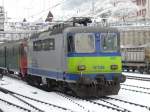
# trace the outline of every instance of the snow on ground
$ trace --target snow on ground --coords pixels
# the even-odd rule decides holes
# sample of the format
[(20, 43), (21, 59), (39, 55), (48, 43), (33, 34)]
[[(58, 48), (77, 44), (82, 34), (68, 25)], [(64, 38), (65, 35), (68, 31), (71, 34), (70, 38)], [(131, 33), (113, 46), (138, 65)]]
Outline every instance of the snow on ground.
[[(2, 87), (10, 90), (21, 94), (27, 96), (46, 102), (57, 105), (63, 107), (67, 108), (76, 112), (88, 112), (86, 111), (93, 112), (107, 112), (115, 112), (110, 109), (96, 105), (91, 105), (91, 103), (77, 99), (74, 100), (74, 102), (69, 101), (71, 100), (66, 99), (63, 97), (59, 95), (54, 92), (47, 92), (36, 88), (29, 85), (28, 85), (24, 82), (7, 77), (4, 77), (3, 80), (0, 81), (0, 87)], [(41, 109), (47, 112), (61, 112), (63, 111), (58, 109), (52, 108), (54, 109), (48, 108), (46, 108), (36, 102), (28, 100), (31, 103), (35, 105)], [(12, 98), (6, 96), (3, 98), (9, 101), (12, 101), (17, 104), (20, 104), (18, 105), (28, 108), (17, 101)], [(84, 106), (78, 106), (78, 104), (73, 103), (76, 102), (82, 105)], [(2, 98), (5, 95), (1, 95)], [(24, 99), (24, 100), (28, 101), (25, 99)], [(14, 112), (16, 112), (15, 110)], [(84, 107), (86, 108), (83, 108)]]
[(150, 82), (146, 81), (142, 81), (138, 80), (127, 79), (125, 83), (123, 84), (128, 84), (136, 86), (140, 86), (150, 88)]
[[(28, 109), (32, 109), (28, 107), (26, 107), (28, 106), (23, 103), (12, 97), (8, 94), (5, 94), (0, 92), (0, 99), (3, 99), (9, 102), (13, 102), (12, 101), (16, 103), (14, 104), (18, 104), (16, 105), (21, 106)], [(8, 112), (12, 112), (12, 110), (11, 110), (13, 106), (8, 105), (7, 106), (4, 102), (0, 101), (0, 108), (5, 111)], [(14, 111), (18, 112), (16, 110), (19, 110), (17, 108), (13, 108), (13, 112), (16, 112)], [(24, 111), (23, 110), (23, 112), (24, 112)]]
[(0, 102), (0, 108), (5, 112), (25, 112), (22, 110), (23, 111), (13, 108), (12, 106), (8, 105), (7, 106), (4, 102)]
[[(0, 80), (0, 87), (3, 87), (10, 90), (21, 94), (27, 96), (46, 102), (53, 104), (70, 109), (71, 110), (78, 112), (88, 112), (86, 111), (93, 112), (115, 112), (111, 109), (108, 109), (101, 106), (96, 105), (89, 103), (89, 102), (78, 99), (73, 99), (74, 102), (70, 101), (70, 100), (63, 97), (54, 92), (47, 92), (36, 88), (29, 85), (24, 82), (14, 79), (6, 77), (4, 77), (3, 80)], [(148, 94), (141, 93), (120, 89), (120, 91), (118, 95), (114, 95), (110, 97), (112, 97), (128, 101), (135, 103), (141, 104), (150, 107), (150, 102), (149, 104), (150, 99), (150, 95)], [(139, 107), (132, 105), (119, 102), (112, 100), (107, 100), (109, 101), (124, 108), (131, 110), (133, 112), (147, 112), (147, 111), (144, 107), (143, 109)], [(46, 112), (62, 112), (63, 110), (51, 107), (47, 107), (42, 105), (42, 104), (22, 98), (23, 99), (33, 104)], [(28, 109), (32, 108), (10, 96), (0, 92), (0, 98), (4, 99), (8, 101), (12, 102), (12, 101), (18, 105), (26, 108)], [(150, 83), (150, 82), (135, 80), (127, 79), (125, 83), (123, 84), (139, 86), (144, 87), (149, 87)], [(11, 107), (5, 106), (0, 100), (0, 108), (6, 111), (6, 112), (10, 112), (10, 111), (9, 111)], [(150, 90), (145, 90), (137, 88), (131, 87), (127, 87), (123, 85), (121, 85), (121, 87), (131, 89), (138, 90), (146, 92), (150, 92)], [(113, 106), (99, 100), (95, 100), (95, 101), (106, 105)], [(130, 75), (139, 75), (136, 73), (125, 73), (123, 74)], [(15, 109), (11, 111), (11, 112), (17, 112)], [(144, 76), (149, 77), (146, 75), (141, 75)], [(81, 106), (77, 105), (79, 104), (83, 106)]]
[[(138, 93), (135, 93), (130, 91), (122, 90), (122, 88), (117, 96), (110, 96), (118, 99), (120, 99), (134, 103), (139, 104), (150, 107), (150, 102), (149, 104), (150, 99), (150, 95)], [(145, 108), (142, 108), (138, 106), (133, 105), (126, 103), (120, 102), (113, 100), (112, 100), (109, 102), (115, 103), (115, 104), (120, 106), (133, 112), (149, 112), (149, 110)]]
[[(139, 104), (143, 105), (148, 106), (150, 107), (150, 102), (149, 104), (150, 99), (150, 95), (142, 93), (132, 92), (133, 91), (122, 90), (122, 88), (117, 96), (113, 96), (111, 97), (117, 98), (128, 101)], [(134, 111), (137, 112), (142, 112), (140, 111), (136, 108), (134, 108)], [(126, 107), (129, 108), (131, 107)]]
[[(79, 111), (82, 109), (77, 106), (71, 103), (69, 102), (71, 101), (65, 101), (63, 100), (57, 95), (53, 92), (49, 92), (43, 91), (41, 90), (26, 84), (25, 82), (20, 81), (16, 80), (6, 77), (4, 77), (2, 82), (1, 80), (0, 82), (0, 86), (10, 90), (21, 94), (27, 96), (34, 98), (50, 103), (64, 107), (66, 107), (66, 108), (74, 110)], [(47, 112), (51, 111), (49, 110), (47, 110)], [(16, 103), (18, 104), (17, 101)]]
[[(150, 108), (150, 102), (149, 104), (150, 98), (150, 94), (141, 93), (137, 92), (130, 91), (122, 89), (120, 89), (119, 94), (116, 96), (114, 96), (112, 97), (117, 98), (132, 102), (139, 104), (146, 105), (144, 106), (149, 106)], [(150, 93), (150, 90), (148, 89), (136, 88), (139, 87), (141, 87), (150, 88), (150, 82), (146, 81), (135, 80), (131, 79), (127, 79), (125, 83), (123, 84), (137, 86), (137, 87), (130, 87), (122, 85), (121, 84), (121, 88), (123, 88), (135, 90), (139, 91), (146, 92)], [(131, 76), (146, 77), (150, 77), (150, 75), (146, 74), (133, 73), (129, 73), (125, 72), (123, 74)], [(133, 108), (138, 110), (137, 111), (137, 112), (141, 112), (143, 111), (136, 109), (138, 108)], [(131, 109), (132, 106), (130, 107), (126, 107), (129, 108)], [(144, 112), (146, 112), (145, 110)]]
[(135, 72), (136, 73), (132, 72), (134, 73), (123, 72), (124, 75), (133, 76), (142, 77), (146, 77), (150, 78), (150, 74), (142, 74)]

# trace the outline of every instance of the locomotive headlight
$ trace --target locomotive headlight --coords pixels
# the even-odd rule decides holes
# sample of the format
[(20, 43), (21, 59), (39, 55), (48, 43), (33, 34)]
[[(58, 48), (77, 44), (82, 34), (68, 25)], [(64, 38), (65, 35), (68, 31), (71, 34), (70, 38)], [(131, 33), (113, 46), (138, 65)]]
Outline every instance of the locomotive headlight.
[(86, 66), (84, 65), (78, 65), (78, 71), (82, 71), (86, 70)]
[(111, 65), (110, 69), (111, 68), (113, 70), (117, 70), (118, 69), (118, 65)]

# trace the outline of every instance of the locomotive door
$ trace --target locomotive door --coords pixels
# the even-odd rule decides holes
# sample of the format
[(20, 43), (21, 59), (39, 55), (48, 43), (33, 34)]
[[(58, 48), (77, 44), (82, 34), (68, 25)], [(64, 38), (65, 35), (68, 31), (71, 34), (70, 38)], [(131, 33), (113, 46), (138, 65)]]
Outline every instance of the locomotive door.
[(25, 43), (21, 43), (20, 46), (20, 72), (22, 77), (26, 77), (25, 76), (27, 73), (27, 45)]

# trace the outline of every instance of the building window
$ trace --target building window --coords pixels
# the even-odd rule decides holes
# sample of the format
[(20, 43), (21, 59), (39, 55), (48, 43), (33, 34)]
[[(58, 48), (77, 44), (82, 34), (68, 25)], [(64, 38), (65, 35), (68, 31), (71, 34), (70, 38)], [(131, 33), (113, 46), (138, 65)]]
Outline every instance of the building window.
[(142, 5), (145, 6), (146, 4), (146, 0), (142, 0)]
[(142, 15), (142, 11), (141, 10), (137, 12), (137, 16), (141, 16)]
[(141, 0), (137, 0), (137, 5), (141, 5)]
[(143, 9), (142, 12), (142, 16), (144, 16), (145, 18), (146, 14), (146, 9)]
[(142, 14), (142, 10), (141, 10), (137, 12), (137, 16), (141, 16)]

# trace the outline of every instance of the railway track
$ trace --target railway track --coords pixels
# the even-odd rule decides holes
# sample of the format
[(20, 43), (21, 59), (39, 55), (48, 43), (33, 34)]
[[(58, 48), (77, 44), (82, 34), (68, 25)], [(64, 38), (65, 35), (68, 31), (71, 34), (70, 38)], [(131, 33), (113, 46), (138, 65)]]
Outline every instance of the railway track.
[(4, 112), (1, 108), (0, 111), (0, 112)]
[[(100, 103), (94, 100), (80, 99), (79, 97), (78, 99), (84, 101), (91, 103), (91, 105), (96, 105), (100, 106), (104, 108), (110, 109), (114, 111), (121, 112), (132, 112), (129, 110), (124, 108), (124, 106), (121, 106), (111, 102), (110, 100), (109, 102), (110, 99), (116, 101), (122, 102), (133, 105), (137, 107), (144, 108), (150, 111), (150, 107), (143, 105), (138, 104), (131, 102), (120, 99), (113, 98), (109, 97), (105, 97), (100, 99), (98, 99), (102, 102), (104, 102), (108, 104), (109, 105), (106, 105), (102, 103)], [(22, 95), (18, 93), (13, 92), (0, 87), (0, 91), (4, 91), (3, 92), (8, 94), (12, 94), (13, 97), (19, 97), (17, 98), (15, 98), (19, 100), (20, 97), (21, 101), (22, 99), (26, 102), (28, 103), (29, 102), (25, 100), (29, 100), (37, 102), (41, 104), (42, 105), (48, 105), (48, 106), (61, 109), (63, 111), (75, 112), (75, 111), (68, 109), (64, 107), (62, 107), (55, 105), (45, 102), (39, 100), (26, 96)], [(90, 109), (89, 109), (81, 104), (75, 101), (74, 99), (76, 99), (78, 98), (77, 97), (65, 95), (65, 94), (58, 93), (58, 95), (59, 95), (69, 100), (76, 105), (78, 105), (83, 111), (87, 112), (91, 112)], [(146, 92), (138, 90), (131, 89), (125, 88), (120, 88), (127, 91), (130, 91), (140, 93), (149, 94), (150, 96), (150, 93), (148, 92)], [(126, 84), (122, 84), (120, 85), (126, 86), (138, 88), (145, 89), (149, 90), (150, 88), (143, 87), (139, 86), (130, 85)], [(42, 109), (41, 111), (37, 111), (40, 112), (44, 112)], [(31, 107), (33, 108), (32, 105)], [(138, 80), (140, 80), (139, 78)], [(36, 110), (35, 108), (34, 110)]]
[(106, 101), (106, 100), (101, 98), (100, 100), (99, 98), (99, 100), (111, 105), (117, 108), (121, 109), (125, 112), (131, 112), (131, 111), (120, 106), (115, 104), (108, 101)]
[(42, 112), (46, 112), (43, 110), (42, 110), (39, 108), (33, 105), (27, 101), (24, 100), (13, 94), (9, 94), (20, 101), (24, 103), (32, 108), (33, 108), (34, 111)]
[[(47, 103), (43, 102), (36, 99), (31, 98), (17, 93), (15, 93), (11, 91), (7, 90), (6, 91), (7, 94), (7, 91), (9, 91), (9, 93), (12, 93), (10, 94), (14, 96), (12, 97), (15, 97), (19, 100), (23, 100), (21, 99), (23, 98), (28, 99), (34, 101), (36, 101), (42, 103), (50, 105)], [(119, 112), (124, 112), (125, 109), (119, 108), (121, 109), (118, 109), (117, 105), (115, 109), (114, 105), (112, 105), (110, 106), (99, 103), (92, 101), (88, 100), (88, 102), (93, 103), (91, 104), (97, 105), (110, 109), (115, 110)], [(63, 94), (58, 93), (59, 95), (69, 100), (76, 105), (78, 105), (78, 107), (80, 107), (83, 111), (90, 112), (90, 110), (78, 103), (77, 103), (68, 97)], [(21, 101), (25, 103), (28, 105), (29, 105), (28, 102), (25, 101), (25, 100)], [(74, 111), (64, 108), (62, 109), (64, 110), (68, 110), (73, 112)], [(34, 108), (36, 111), (36, 106), (35, 108), (32, 104), (30, 107)], [(5, 92), (5, 90), (6, 89), (2, 88), (2, 91)], [(18, 96), (23, 97), (20, 99)], [(15, 77), (11, 77), (11, 78), (15, 78), (16, 79)], [(1, 92), (1, 87), (0, 90)], [(126, 111), (129, 112), (131, 111)], [(19, 78), (18, 80), (20, 80)], [(54, 104), (53, 106), (55, 106)], [(40, 111), (42, 112), (42, 110)]]
[(131, 76), (126, 75), (127, 79), (131, 79), (135, 80), (146, 81), (150, 82), (150, 78), (146, 77), (143, 77)]
[[(77, 97), (71, 96), (66, 95), (61, 93), (56, 93), (59, 95), (73, 102), (75, 102), (74, 99), (77, 100), (77, 99), (79, 100), (88, 102), (95, 105), (102, 106), (104, 108), (112, 109), (113, 110), (119, 112), (133, 112), (134, 110), (134, 108), (138, 108), (142, 110), (144, 112), (146, 111), (144, 110), (150, 111), (150, 107), (145, 105), (140, 104), (129, 101), (124, 100), (111, 97), (106, 97), (100, 98), (97, 100), (81, 99)], [(129, 105), (133, 107), (133, 109), (129, 110), (131, 109), (126, 109), (126, 106), (122, 106), (121, 107), (120, 103), (124, 103), (122, 104), (125, 105), (125, 104)], [(104, 103), (99, 103), (99, 101), (107, 103), (109, 105), (102, 104)], [(82, 104), (81, 107), (85, 109), (85, 107), (83, 107)], [(86, 110), (88, 110), (88, 112), (91, 110), (89, 110), (86, 108)], [(79, 105), (81, 104), (79, 104), (76, 102), (77, 105)], [(117, 105), (117, 104), (118, 103), (120, 104)], [(116, 102), (117, 100), (117, 102), (116, 104)]]
[[(89, 101), (89, 102), (103, 107), (114, 110), (118, 112), (132, 112), (130, 110), (124, 109), (114, 104), (110, 103), (109, 104), (113, 105), (111, 106), (105, 105), (91, 100), (87, 100), (85, 101)], [(115, 107), (111, 107), (114, 106), (115, 105)], [(118, 109), (118, 107), (119, 107), (119, 108)]]
[[(20, 111), (18, 112), (22, 111), (20, 112), (32, 112), (32, 111), (26, 108), (20, 106), (14, 103), (12, 103), (3, 99), (0, 98), (0, 102), (4, 103), (6, 109), (6, 105), (10, 106), (18, 110)], [(0, 111), (0, 112), (4, 112), (1, 108)], [(2, 107), (2, 104), (1, 105)]]
[(108, 99), (117, 101), (125, 103), (136, 106), (137, 107), (139, 107), (147, 109), (149, 111), (150, 111), (150, 107), (148, 106), (143, 105), (135, 103), (128, 101), (124, 100), (111, 97), (104, 97), (104, 99)]
[(123, 90), (134, 92), (146, 94), (150, 95), (150, 92), (147, 92), (138, 90), (126, 88), (121, 87), (122, 91)]
[[(109, 103), (107, 102), (108, 105), (101, 103), (95, 102), (97, 101), (87, 99), (83, 99), (73, 96), (66, 95), (62, 93), (57, 93), (59, 92), (55, 93), (74, 103), (80, 107), (87, 112), (91, 112), (91, 110), (90, 109), (86, 109), (88, 108), (81, 105), (81, 104), (74, 101), (74, 100), (78, 100), (83, 102), (87, 101), (85, 102), (88, 102), (93, 105), (93, 104), (96, 105), (100, 106), (104, 108), (114, 110), (112, 111), (123, 112), (131, 112), (131, 111), (118, 106), (119, 105), (112, 104), (114, 103)], [(107, 101), (102, 100), (101, 101), (106, 103), (106, 102)]]
[[(4, 88), (0, 87), (0, 91), (6, 94), (8, 94), (22, 102), (26, 104), (32, 108), (33, 108), (34, 111), (40, 112), (44, 112), (46, 111), (42, 110), (39, 108), (35, 106), (28, 102), (30, 101), (28, 100), (33, 101), (39, 103), (40, 103), (40, 105), (48, 106), (48, 107), (52, 108), (56, 108), (60, 110), (61, 111), (76, 112), (72, 110), (67, 108), (56, 105), (42, 101), (38, 100), (34, 98), (29, 97), (18, 93), (13, 92)], [(26, 101), (27, 100), (29, 101)]]
[[(60, 92), (56, 92), (56, 94), (68, 100), (73, 103), (79, 107), (83, 110), (87, 112), (90, 112), (90, 110), (78, 103), (74, 101), (74, 99), (78, 99), (77, 97), (71, 96), (68, 95), (68, 96)], [(81, 99), (79, 99), (79, 100), (80, 100)]]
[(143, 89), (150, 90), (150, 88), (138, 86), (125, 84), (121, 84), (121, 85), (131, 87), (140, 88), (138, 89)]

